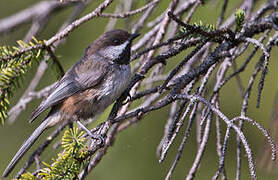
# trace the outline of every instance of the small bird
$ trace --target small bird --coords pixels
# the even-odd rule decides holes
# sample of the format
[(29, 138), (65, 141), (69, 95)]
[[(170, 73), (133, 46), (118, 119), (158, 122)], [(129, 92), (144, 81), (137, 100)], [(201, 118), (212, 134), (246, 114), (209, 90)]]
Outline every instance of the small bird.
[(36, 108), (31, 117), (30, 122), (34, 121), (40, 114), (49, 108), (51, 108), (51, 110), (40, 125), (22, 145), (5, 170), (2, 176), (5, 177), (11, 172), (17, 163), (43, 132), (44, 130), (57, 124), (66, 121), (71, 122), (76, 121), (82, 128), (86, 128), (79, 121), (94, 117), (102, 112), (121, 95), (129, 83), (131, 75), (130, 63), (131, 43), (140, 34), (131, 34), (123, 30), (113, 30), (104, 33), (87, 48), (82, 58), (66, 72), (64, 76), (59, 80), (46, 99)]

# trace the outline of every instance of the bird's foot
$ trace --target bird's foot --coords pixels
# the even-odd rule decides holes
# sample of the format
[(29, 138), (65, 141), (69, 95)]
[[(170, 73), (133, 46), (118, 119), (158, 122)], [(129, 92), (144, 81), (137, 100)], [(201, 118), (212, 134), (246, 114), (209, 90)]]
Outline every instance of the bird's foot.
[(93, 133), (87, 135), (91, 136), (90, 137), (100, 143), (97, 143), (102, 146), (104, 145), (105, 141), (105, 137), (103, 135), (97, 134), (91, 134)]
[(94, 134), (87, 128), (78, 120), (76, 121), (80, 128), (85, 131), (88, 135), (90, 137), (93, 139), (94, 139), (100, 142), (100, 143), (98, 144), (103, 145), (105, 141), (105, 139), (102, 135), (98, 134)]

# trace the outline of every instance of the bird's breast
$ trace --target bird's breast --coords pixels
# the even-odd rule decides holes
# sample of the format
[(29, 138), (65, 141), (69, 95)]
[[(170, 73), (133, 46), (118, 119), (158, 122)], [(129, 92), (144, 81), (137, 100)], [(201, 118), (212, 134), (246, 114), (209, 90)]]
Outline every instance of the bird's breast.
[(111, 69), (114, 71), (109, 72), (99, 85), (76, 94), (66, 99), (63, 103), (61, 107), (62, 112), (65, 119), (69, 119), (75, 115), (80, 118), (85, 120), (89, 118), (93, 118), (96, 115), (101, 113), (121, 95), (126, 88), (130, 80), (131, 72), (129, 65), (121, 65)]
[(131, 73), (130, 66), (131, 65), (120, 65), (109, 75), (108, 75), (106, 80), (104, 81), (100, 95), (101, 94), (102, 94), (99, 99), (100, 101), (101, 106), (105, 107), (104, 108), (104, 109), (115, 101), (123, 92), (126, 88), (130, 80)]

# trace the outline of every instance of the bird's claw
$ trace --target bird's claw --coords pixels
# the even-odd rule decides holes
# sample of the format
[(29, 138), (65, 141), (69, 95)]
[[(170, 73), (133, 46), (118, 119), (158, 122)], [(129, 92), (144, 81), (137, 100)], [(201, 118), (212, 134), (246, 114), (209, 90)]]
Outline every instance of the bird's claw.
[(105, 141), (105, 137), (103, 135), (97, 134), (92, 134), (88, 136), (92, 137), (91, 138), (99, 142), (98, 144), (102, 146), (104, 145)]

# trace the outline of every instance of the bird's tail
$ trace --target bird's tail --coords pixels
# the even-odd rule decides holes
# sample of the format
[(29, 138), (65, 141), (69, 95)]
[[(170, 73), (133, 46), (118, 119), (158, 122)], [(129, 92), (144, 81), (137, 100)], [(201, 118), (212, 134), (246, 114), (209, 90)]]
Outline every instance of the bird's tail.
[(13, 169), (17, 163), (22, 157), (30, 148), (33, 144), (43, 132), (48, 126), (49, 118), (46, 118), (39, 126), (39, 127), (35, 129), (35, 130), (27, 140), (25, 140), (25, 141), (20, 148), (11, 161), (6, 168), (2, 175), (2, 177), (7, 177), (9, 174)]

